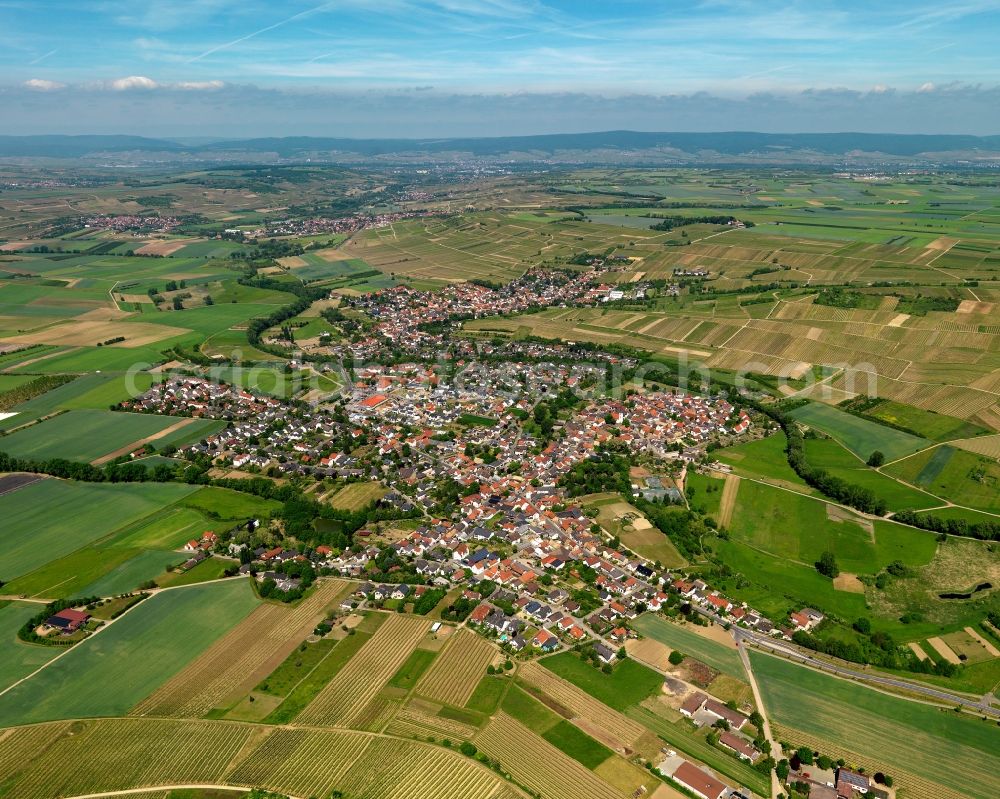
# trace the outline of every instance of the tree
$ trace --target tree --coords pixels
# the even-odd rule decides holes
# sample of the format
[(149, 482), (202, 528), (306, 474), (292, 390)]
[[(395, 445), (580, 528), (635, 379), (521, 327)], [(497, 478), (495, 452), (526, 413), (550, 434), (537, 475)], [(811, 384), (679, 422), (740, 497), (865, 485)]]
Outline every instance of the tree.
[(204, 300), (204, 304), (207, 306), (211, 306), (215, 304), (213, 299), (210, 295), (206, 295), (205, 299)]
[(673, 650), (668, 657), (668, 661), (673, 665), (679, 665), (685, 659), (685, 655), (680, 652), (676, 650)]
[(840, 573), (838, 565), (834, 553), (830, 551), (824, 551), (815, 565), (816, 569), (825, 576), (832, 578), (836, 578)]
[(881, 467), (885, 461), (884, 453), (879, 450), (874, 450), (871, 454), (867, 461), (867, 463), (870, 467), (877, 468)]
[(179, 295), (175, 295), (172, 300), (173, 310), (181, 310), (184, 308), (182, 299)]

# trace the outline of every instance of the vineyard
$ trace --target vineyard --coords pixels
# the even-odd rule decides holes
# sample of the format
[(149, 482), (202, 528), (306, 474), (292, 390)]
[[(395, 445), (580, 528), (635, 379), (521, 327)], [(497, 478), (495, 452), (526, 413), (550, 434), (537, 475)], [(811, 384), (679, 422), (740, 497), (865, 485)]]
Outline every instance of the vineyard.
[(453, 635), (451, 640), (416, 687), (416, 692), (431, 699), (457, 706), (464, 706), (478, 685), (486, 670), (497, 654), (493, 645), (473, 632), (463, 629)]
[(478, 732), (477, 728), (459, 721), (445, 718), (427, 713), (408, 706), (398, 712), (386, 729), (387, 733), (411, 738), (424, 739), (430, 736), (435, 737), (447, 738), (454, 741), (466, 740), (471, 738)]
[[(221, 782), (228, 766), (256, 731), (252, 726), (213, 722), (131, 719), (76, 722), (67, 730), (65, 724), (57, 725), (64, 733), (44, 750), (20, 751), (25, 756), (0, 773), (0, 783), (12, 782), (5, 799), (50, 799), (54, 796), (69, 796), (114, 790), (172, 784)], [(10, 742), (0, 740), (0, 762), (8, 762), (7, 745), (18, 747), (19, 736), (15, 735)]]
[(474, 741), (479, 748), (499, 761), (503, 770), (510, 773), (515, 781), (540, 794), (543, 799), (565, 797), (569, 799), (622, 799), (624, 795), (583, 766), (506, 714), (499, 713)]
[(407, 658), (411, 651), (427, 632), (430, 625), (425, 619), (402, 616), (390, 616), (376, 633), (348, 662), (301, 713), (298, 719), (301, 723), (319, 726), (354, 726), (362, 715), (366, 706), (374, 698)]
[(336, 786), (372, 741), (366, 734), (344, 731), (326, 731), (295, 729), (276, 729), (234, 769), (227, 774), (226, 781), (232, 784), (263, 787), (273, 790), (287, 791), (299, 796), (314, 796), (325, 795)]
[(0, 732), (0, 781), (5, 799), (35, 799), (150, 788), (149, 795), (157, 797), (156, 786), (183, 784), (210, 784), (261, 787), (298, 796), (326, 796), (334, 787), (350, 796), (371, 799), (408, 799), (427, 795), (440, 799), (509, 799), (521, 795), (498, 775), (446, 748), (347, 730), (288, 729), (219, 721), (126, 718), (45, 724)]
[(261, 679), (271, 672), (311, 631), (322, 618), (325, 610), (345, 592), (347, 584), (339, 580), (324, 580), (319, 583), (316, 591), (293, 608), (284, 605), (266, 604), (259, 607), (194, 661), (133, 708), (130, 715), (200, 718), (213, 708), (228, 705), (249, 691)]
[(608, 735), (620, 742), (622, 748), (634, 748), (638, 739), (646, 733), (645, 728), (637, 722), (622, 715), (569, 682), (560, 678), (547, 669), (533, 662), (529, 662), (521, 668), (518, 676), (528, 684), (541, 691), (574, 714), (574, 717), (584, 719), (589, 723), (602, 729)]

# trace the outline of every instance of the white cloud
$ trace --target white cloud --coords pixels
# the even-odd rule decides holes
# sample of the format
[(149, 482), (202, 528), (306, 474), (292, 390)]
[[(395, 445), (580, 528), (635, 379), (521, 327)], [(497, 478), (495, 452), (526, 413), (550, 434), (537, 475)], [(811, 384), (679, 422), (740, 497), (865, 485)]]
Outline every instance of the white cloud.
[(110, 85), (112, 89), (119, 91), (138, 89), (148, 90), (157, 88), (158, 84), (150, 78), (143, 76), (129, 76), (112, 81)]
[(54, 91), (65, 88), (66, 84), (54, 81), (43, 79), (34, 78), (26, 81), (23, 84), (26, 88), (37, 91)]
[(919, 87), (918, 92), (923, 93), (927, 93), (935, 91), (936, 87), (933, 82), (926, 82)]
[(883, 94), (889, 91), (889, 88), (884, 84), (877, 84), (871, 88), (872, 93), (879, 94)]
[(186, 81), (175, 84), (176, 88), (184, 90), (199, 91), (205, 91), (221, 89), (225, 85), (223, 81), (219, 80), (209, 80), (207, 81)]

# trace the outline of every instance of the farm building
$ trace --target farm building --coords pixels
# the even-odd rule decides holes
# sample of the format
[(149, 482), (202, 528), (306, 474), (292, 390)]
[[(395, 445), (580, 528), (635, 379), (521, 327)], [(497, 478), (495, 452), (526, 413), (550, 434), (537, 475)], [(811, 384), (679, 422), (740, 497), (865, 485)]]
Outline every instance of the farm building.
[(685, 761), (676, 770), (672, 776), (672, 779), (694, 794), (705, 799), (720, 799), (727, 791), (726, 785), (704, 771), (698, 768), (689, 762)]
[(45, 623), (48, 627), (67, 633), (75, 632), (91, 618), (89, 614), (85, 612), (67, 608), (56, 613), (49, 617)]

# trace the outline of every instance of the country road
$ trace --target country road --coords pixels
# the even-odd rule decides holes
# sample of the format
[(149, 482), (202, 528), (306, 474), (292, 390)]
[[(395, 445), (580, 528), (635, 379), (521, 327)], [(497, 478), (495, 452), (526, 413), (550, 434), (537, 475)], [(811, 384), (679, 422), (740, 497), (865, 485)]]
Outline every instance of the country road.
[[(788, 658), (809, 667), (845, 678), (865, 683), (871, 686), (895, 689), (921, 695), (935, 702), (966, 708), (978, 714), (1000, 719), (1000, 710), (991, 705), (987, 696), (974, 701), (967, 696), (953, 693), (924, 684), (860, 669), (844, 666), (814, 657), (793, 644), (733, 625), (731, 631), (738, 645), (752, 645)], [(704, 609), (693, 606), (699, 614), (723, 626), (730, 622)]]

